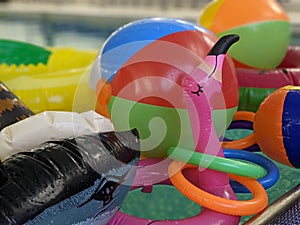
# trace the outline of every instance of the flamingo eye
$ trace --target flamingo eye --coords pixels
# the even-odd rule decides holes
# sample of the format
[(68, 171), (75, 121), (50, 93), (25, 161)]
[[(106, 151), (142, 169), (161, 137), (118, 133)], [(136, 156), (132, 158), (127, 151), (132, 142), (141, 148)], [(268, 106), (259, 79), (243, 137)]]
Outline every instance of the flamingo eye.
[(191, 91), (192, 94), (197, 94), (195, 95), (200, 96), (200, 92), (203, 93), (203, 89), (202, 91), (203, 86), (202, 86), (198, 84), (197, 83), (198, 90), (196, 91)]

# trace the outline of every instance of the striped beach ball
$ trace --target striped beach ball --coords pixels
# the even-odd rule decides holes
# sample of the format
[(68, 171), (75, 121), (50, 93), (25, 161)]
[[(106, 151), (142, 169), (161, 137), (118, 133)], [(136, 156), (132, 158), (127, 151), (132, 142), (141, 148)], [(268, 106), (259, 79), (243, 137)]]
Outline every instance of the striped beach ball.
[(234, 60), (237, 67), (249, 67), (265, 69), (275, 68), (280, 64), (286, 53), (290, 42), (291, 26), (287, 13), (284, 10), (276, 0), (243, 0), (239, 1), (235, 0), (216, 0), (210, 2), (202, 11), (200, 14), (199, 24), (214, 32), (218, 37), (232, 33), (240, 35), (240, 40), (236, 45), (232, 46), (229, 51)]
[[(190, 122), (183, 96), (182, 84), (185, 78), (203, 61), (210, 49), (218, 39), (216, 35), (204, 28), (186, 21), (170, 18), (151, 18), (134, 21), (116, 30), (106, 41), (98, 57), (98, 63), (94, 64), (95, 69), (91, 76), (91, 85), (95, 90), (98, 83), (98, 101), (100, 105), (98, 111), (109, 116), (117, 130), (126, 130), (131, 127), (137, 128), (140, 134), (142, 154), (147, 157), (158, 158), (167, 156), (166, 150), (171, 146), (179, 146), (194, 149), (194, 144)], [(226, 105), (223, 109), (214, 110), (213, 114), (215, 129), (220, 133), (230, 122), (237, 108), (238, 102), (238, 86), (233, 62), (228, 54), (223, 65), (223, 78), (222, 89)], [(227, 118), (219, 118), (225, 111)], [(224, 120), (226, 124), (222, 126), (219, 120)]]

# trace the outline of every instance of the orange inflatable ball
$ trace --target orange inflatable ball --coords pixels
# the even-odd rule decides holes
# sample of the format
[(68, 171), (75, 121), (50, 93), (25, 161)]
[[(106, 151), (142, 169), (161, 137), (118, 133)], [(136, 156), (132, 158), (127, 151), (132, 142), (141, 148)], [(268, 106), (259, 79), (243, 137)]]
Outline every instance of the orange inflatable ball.
[(245, 149), (254, 145), (254, 144), (258, 144), (259, 147), (267, 156), (276, 161), (291, 167), (300, 168), (300, 152), (299, 148), (300, 144), (300, 86), (295, 86), (289, 85), (278, 89), (270, 94), (260, 105), (256, 113), (245, 111), (238, 111), (234, 117), (234, 121), (239, 122), (240, 126), (235, 128), (248, 129), (247, 126), (241, 125), (242, 121), (253, 122), (253, 133), (247, 136), (237, 140), (223, 142), (222, 148)]
[(300, 106), (299, 108), (300, 100), (300, 86), (286, 86), (277, 90), (269, 95), (260, 106), (255, 116), (253, 127), (254, 128), (256, 141), (259, 145), (264, 153), (273, 159), (279, 162), (292, 167), (300, 168), (300, 152), (299, 148), (300, 142)]
[(275, 68), (280, 64), (284, 57), (290, 43), (291, 25), (288, 16), (284, 10), (276, 0), (243, 0), (239, 1), (235, 0), (214, 0), (205, 7), (201, 13), (199, 21), (200, 25), (212, 31), (220, 37), (232, 33), (238, 34), (240, 37), (240, 41), (229, 50), (230, 54), (234, 59), (236, 67), (247, 67), (263, 69), (268, 69)]

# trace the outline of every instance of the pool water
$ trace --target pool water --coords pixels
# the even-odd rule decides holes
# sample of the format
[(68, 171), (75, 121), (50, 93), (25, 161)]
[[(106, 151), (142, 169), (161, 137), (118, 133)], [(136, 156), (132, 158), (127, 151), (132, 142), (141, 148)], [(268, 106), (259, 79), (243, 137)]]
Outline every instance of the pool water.
[(99, 49), (110, 34), (119, 27), (130, 21), (130, 20), (103, 19), (106, 23), (100, 21), (97, 24), (98, 19), (84, 18), (80, 17), (76, 18), (73, 17), (69, 18), (56, 18), (45, 15), (37, 16), (39, 17), (29, 16), (14, 16), (0, 15), (0, 39), (8, 39), (22, 41), (42, 46), (66, 46), (81, 49)]
[[(71, 46), (75, 48), (86, 49), (99, 49), (110, 34), (111, 34), (118, 28), (127, 23), (132, 21), (133, 19), (119, 18), (102, 18), (76, 17), (52, 17), (48, 15), (31, 16), (19, 15), (0, 15), (0, 39), (9, 39), (22, 41), (43, 46)], [(291, 34), (291, 45), (300, 45), (300, 34), (296, 33)]]

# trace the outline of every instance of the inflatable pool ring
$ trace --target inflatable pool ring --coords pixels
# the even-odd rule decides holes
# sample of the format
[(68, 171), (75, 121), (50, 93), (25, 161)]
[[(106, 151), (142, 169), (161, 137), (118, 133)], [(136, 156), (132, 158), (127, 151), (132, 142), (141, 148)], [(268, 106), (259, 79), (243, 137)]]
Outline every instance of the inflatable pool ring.
[[(195, 148), (189, 117), (184, 100), (182, 86), (184, 80), (196, 67), (202, 63), (207, 53), (218, 39), (213, 33), (201, 27), (189, 22), (177, 19), (167, 18), (151, 18), (134, 21), (117, 30), (107, 39), (94, 64), (90, 80), (91, 88), (96, 89), (97, 85), (98, 101), (97, 112), (110, 117), (114, 124), (116, 130), (123, 130), (137, 128), (140, 134), (142, 155), (148, 158), (167, 158), (167, 149), (171, 146), (181, 146), (191, 149)], [(214, 125), (219, 136), (226, 129), (236, 111), (238, 103), (238, 86), (236, 78), (234, 65), (230, 56), (226, 55), (223, 68), (222, 87), (226, 107), (213, 109), (213, 115)], [(207, 65), (202, 64), (204, 70), (209, 71)], [(226, 114), (226, 119), (222, 116)]]
[(298, 60), (300, 56), (300, 46), (290, 46), (285, 57), (281, 63), (277, 68), (269, 70), (265, 70), (241, 68), (236, 68), (237, 77), (239, 85), (239, 93), (240, 97), (239, 108), (240, 111), (249, 111), (256, 112), (258, 108), (264, 99), (270, 94), (279, 88), (287, 85), (300, 86), (300, 60)]
[[(90, 50), (79, 50), (71, 48), (56, 47), (48, 48), (44, 48), (27, 43), (9, 40), (0, 39), (0, 66), (1, 80), (15, 95), (19, 97), (22, 102), (35, 113), (39, 113), (45, 111), (73, 111), (80, 112), (94, 109), (95, 102), (95, 93), (89, 87), (85, 75), (89, 67), (93, 63), (98, 51)], [(72, 106), (76, 95), (76, 106)]]
[(207, 208), (212, 209), (219, 212), (224, 213), (231, 215), (246, 216), (250, 215), (255, 214), (263, 210), (268, 204), (268, 198), (267, 194), (262, 186), (256, 180), (248, 178), (230, 174), (229, 177), (237, 181), (249, 189), (253, 196), (253, 199), (243, 201), (233, 200), (228, 199), (213, 195), (201, 189), (190, 182), (184, 177), (182, 171), (186, 169), (197, 168), (196, 166), (176, 161), (173, 161), (170, 165), (169, 169), (169, 173), (174, 175), (170, 178), (172, 183), (179, 191), (185, 195), (190, 199), (195, 202)]
[[(191, 151), (186, 149), (175, 147), (170, 147), (168, 150), (168, 154), (171, 158), (175, 160), (184, 162), (188, 164), (196, 165), (199, 167), (203, 167), (203, 165), (212, 170), (220, 171), (226, 173), (232, 174), (244, 177), (252, 178), (254, 179), (261, 178), (265, 175), (266, 171), (260, 165), (245, 163), (247, 162), (242, 162), (238, 160), (233, 160), (226, 157), (220, 157), (212, 155), (205, 154), (198, 152)], [(206, 161), (210, 162), (208, 166), (206, 165)], [(240, 155), (237, 159), (243, 159)]]
[[(275, 163), (273, 162), (269, 159), (268, 158), (261, 155), (246, 151), (241, 150), (223, 149), (225, 157), (228, 158), (238, 159), (254, 163), (261, 166), (265, 169), (267, 173), (262, 177), (258, 179), (258, 181), (264, 188), (266, 190), (272, 187), (278, 181), (279, 177), (279, 170)], [(230, 183), (235, 193), (249, 193), (249, 190), (243, 186), (239, 183), (231, 179)]]
[(298, 107), (300, 100), (300, 90), (298, 86), (286, 86), (276, 90), (276, 91), (270, 94), (261, 104), (257, 112), (256, 113), (245, 111), (240, 111), (238, 112), (240, 120), (247, 120), (252, 117), (253, 127), (253, 133), (241, 139), (228, 142), (223, 142), (223, 147), (230, 148), (241, 149), (257, 143), (263, 152), (272, 159), (276, 161), (291, 167), (299, 168), (300, 166), (298, 146), (299, 138), (298, 139), (299, 129), (300, 113)]
[(289, 46), (285, 56), (282, 61), (280, 65), (276, 68), (287, 68), (285, 69), (292, 68), (300, 68), (300, 61), (298, 60), (300, 56), (300, 46), (296, 46), (292, 45), (290, 46)]
[(0, 131), (7, 126), (14, 123), (31, 116), (35, 114), (13, 93), (1, 82), (0, 83)]
[(233, 58), (237, 68), (249, 68), (270, 69), (276, 68), (280, 64), (286, 53), (290, 42), (291, 30), (291, 25), (289, 17), (281, 5), (275, 0), (258, 0), (254, 1), (250, 0), (239, 1), (231, 0), (216, 0), (214, 1), (210, 1), (202, 11), (199, 20), (199, 24), (215, 33), (219, 37), (229, 34), (238, 34), (242, 39), (228, 51)]
[[(239, 176), (251, 178), (258, 179), (258, 181), (266, 190), (273, 186), (277, 182), (279, 178), (279, 170), (275, 164), (269, 159), (261, 155), (256, 154), (248, 151), (228, 149), (224, 149), (224, 154), (225, 158), (212, 156), (203, 154), (198, 152), (192, 152), (189, 150), (178, 148), (170, 147), (168, 153), (172, 159), (176, 160), (201, 167), (205, 162), (206, 160), (211, 162), (207, 168)], [(249, 190), (237, 182), (232, 180), (231, 179), (230, 184), (236, 193), (248, 193)], [(244, 163), (246, 162), (250, 162), (252, 164)]]
[[(1, 177), (0, 200), (0, 221), (1, 225), (16, 224), (45, 225), (50, 223), (71, 225), (76, 224), (106, 224), (117, 211), (126, 195), (134, 176), (133, 170), (139, 159), (139, 143), (136, 130), (120, 132), (106, 132), (81, 136), (79, 137), (47, 142), (40, 145), (29, 151), (21, 152), (11, 156), (0, 164)], [(94, 164), (99, 166), (96, 171), (91, 164), (90, 158), (94, 159)]]
[[(255, 114), (247, 114), (248, 116), (246, 119), (245, 116), (240, 114), (240, 110), (238, 113), (236, 113), (230, 125), (227, 129), (227, 131), (233, 130), (236, 129), (241, 130), (239, 129), (246, 130), (249, 132), (252, 132), (253, 130), (253, 123)], [(255, 143), (250, 146), (248, 144), (240, 146), (238, 147), (240, 148), (247, 151), (258, 152), (262, 151), (257, 143)], [(233, 141), (233, 139), (227, 138), (225, 134), (225, 136), (222, 140), (224, 142), (228, 142)], [(243, 141), (243, 139), (241, 139), (240, 143), (244, 142)]]
[(0, 160), (4, 160), (16, 153), (22, 151), (27, 151), (47, 141), (54, 141), (63, 138), (68, 138), (107, 131), (113, 131), (114, 128), (110, 120), (100, 115), (93, 111), (89, 111), (81, 113), (57, 111), (48, 111), (31, 116), (23, 120), (6, 127), (0, 131)]
[[(224, 103), (221, 99), (222, 92), (220, 83), (222, 82), (222, 66), (225, 56), (226, 51), (232, 44), (238, 40), (238, 36), (233, 35), (224, 37), (218, 41), (210, 51), (204, 61), (208, 65), (209, 71), (203, 64), (198, 66), (190, 75), (185, 78), (184, 83), (185, 96), (186, 104), (190, 118), (193, 132), (193, 137), (196, 143), (196, 151), (209, 152), (208, 154), (216, 155), (221, 157), (223, 156), (220, 142), (212, 123), (212, 107), (226, 107)], [(207, 169), (205, 170), (194, 170), (189, 174), (189, 178), (198, 182), (199, 186), (216, 195), (221, 196), (228, 196), (228, 198), (235, 199), (235, 196), (229, 184), (229, 180), (227, 174)], [(238, 224), (239, 217), (224, 215), (217, 212), (213, 212), (207, 209), (195, 217), (177, 220), (168, 220), (156, 221), (154, 223), (166, 224), (198, 224), (202, 222), (205, 224), (209, 221), (220, 224)], [(135, 224), (148, 224), (154, 222), (149, 219), (144, 219), (138, 218), (118, 212), (109, 224), (122, 224), (126, 223)], [(137, 175), (136, 179), (141, 186), (147, 185), (151, 182), (157, 183), (152, 179), (148, 180), (148, 176), (146, 175), (147, 179), (146, 183)], [(152, 166), (146, 168), (156, 174), (162, 166), (160, 162)], [(191, 102), (189, 94), (197, 96), (195, 101)], [(164, 177), (160, 177), (162, 182)], [(201, 113), (198, 112), (201, 107)], [(163, 159), (162, 163), (166, 163)]]

